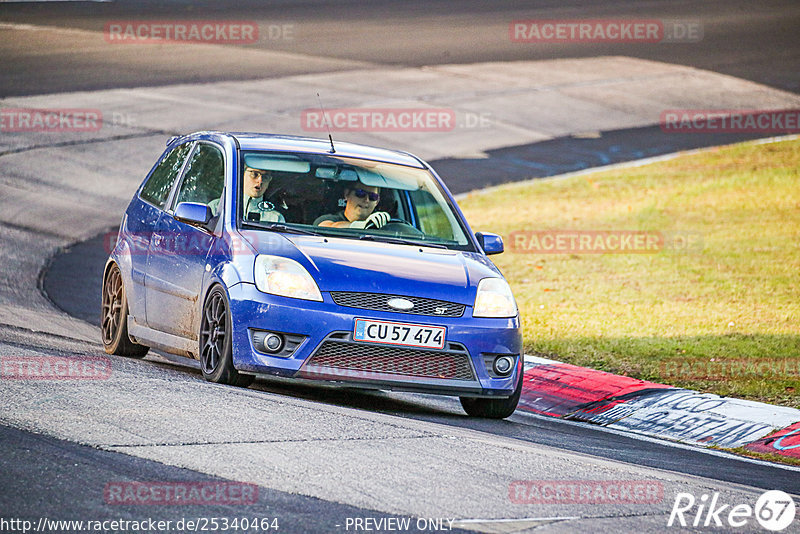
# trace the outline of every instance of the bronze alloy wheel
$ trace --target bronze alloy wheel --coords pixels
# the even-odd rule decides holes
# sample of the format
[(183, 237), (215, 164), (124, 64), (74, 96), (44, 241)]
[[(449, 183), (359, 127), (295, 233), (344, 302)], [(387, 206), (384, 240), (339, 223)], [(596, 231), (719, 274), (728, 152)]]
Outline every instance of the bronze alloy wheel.
[(131, 341), (127, 330), (128, 307), (122, 277), (118, 266), (114, 263), (109, 269), (104, 280), (102, 291), (101, 324), (102, 340), (106, 353), (139, 358), (144, 357), (150, 348)]

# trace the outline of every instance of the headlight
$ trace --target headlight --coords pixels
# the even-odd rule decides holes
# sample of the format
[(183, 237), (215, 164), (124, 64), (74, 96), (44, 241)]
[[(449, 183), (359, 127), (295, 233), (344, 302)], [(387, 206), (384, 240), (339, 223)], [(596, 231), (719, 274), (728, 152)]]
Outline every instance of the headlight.
[(473, 317), (492, 317), (499, 318), (514, 317), (518, 314), (516, 303), (509, 285), (503, 279), (497, 278), (485, 278), (479, 283), (473, 311)]
[(256, 287), (262, 292), (294, 298), (319, 301), (323, 300), (317, 285), (307, 270), (294, 260), (270, 255), (258, 255), (255, 261), (255, 279)]

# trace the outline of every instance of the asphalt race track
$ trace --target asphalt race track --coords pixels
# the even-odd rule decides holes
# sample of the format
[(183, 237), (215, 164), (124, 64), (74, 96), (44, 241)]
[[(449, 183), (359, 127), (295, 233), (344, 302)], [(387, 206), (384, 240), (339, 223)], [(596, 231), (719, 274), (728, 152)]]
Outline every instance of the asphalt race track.
[[(0, 22), (70, 28), (71, 32), (39, 31), (22, 42), (4, 39), (0, 49), (4, 62), (4, 75), (0, 84), (0, 95), (8, 96), (148, 85), (253, 79), (332, 69), (330, 64), (321, 66), (310, 59), (323, 57), (340, 60), (334, 68), (348, 69), (353, 63), (403, 66), (588, 57), (622, 55), (707, 69), (794, 92), (800, 91), (796, 29), (800, 12), (795, 2), (710, 1), (645, 2), (614, 0), (600, 4), (594, 2), (546, 0), (534, 3), (518, 0), (488, 4), (479, 0), (444, 0), (395, 2), (388, 0), (365, 2), (353, 0), (311, 1), (265, 0), (193, 1), (124, 0), (110, 3), (56, 3), (8, 4), (0, 9)], [(250, 54), (240, 61), (225, 61), (221, 55), (182, 50), (174, 54), (163, 54), (155, 47), (121, 51), (108, 47), (87, 47), (85, 30), (101, 31), (108, 20), (146, 19), (157, 20), (198, 18), (202, 15), (229, 20), (255, 19), (264, 26), (293, 25), (290, 41), (274, 31), (252, 47), (260, 51), (280, 51), (305, 57), (284, 57), (282, 62), (266, 55)], [(658, 45), (628, 43), (570, 44), (528, 46), (509, 41), (508, 29), (510, 21), (531, 19), (613, 18), (700, 21), (703, 25), (702, 43), (674, 43)]]
[[(762, 134), (668, 134), (657, 123), (663, 109), (800, 109), (800, 5), (795, 2), (549, 2), (357, 1), (253, 2), (0, 2), (0, 108), (97, 108), (115, 119), (96, 132), (0, 132), (0, 356), (104, 357), (98, 329), (100, 277), (109, 239), (131, 195), (171, 134), (209, 128), (308, 134), (298, 119), (320, 89), (329, 107), (429, 106), (453, 108), (459, 122), (454, 132), (333, 132), (336, 138), (409, 150), (431, 161), (455, 192), (766, 136)], [(262, 378), (246, 391), (204, 382), (194, 361), (151, 353), (143, 362), (110, 356), (112, 371), (107, 379), (81, 382), (0, 380), (0, 531), (12, 530), (2, 519), (104, 519), (176, 521), (203, 518), (278, 518), (281, 532), (335, 532), (388, 530), (409, 520), (412, 531), (549, 532), (664, 532), (676, 494), (710, 495), (718, 491), (720, 503), (753, 503), (764, 490), (779, 489), (800, 497), (800, 470), (519, 412), (503, 422), (467, 419), (457, 399), (425, 395), (360, 391), (313, 383)], [(510, 42), (509, 25), (514, 19), (675, 19), (702, 25), (702, 40), (682, 43), (607, 43), (535, 44)], [(108, 20), (255, 20), (266, 33), (255, 45), (110, 45), (101, 35)], [(581, 481), (631, 481), (658, 486), (664, 494), (646, 503), (518, 503), (510, 492), (513, 482), (566, 479)], [(109, 485), (133, 483), (241, 484), (258, 490), (253, 501), (163, 505), (119, 504), (108, 496)], [(760, 531), (754, 521), (740, 531)]]

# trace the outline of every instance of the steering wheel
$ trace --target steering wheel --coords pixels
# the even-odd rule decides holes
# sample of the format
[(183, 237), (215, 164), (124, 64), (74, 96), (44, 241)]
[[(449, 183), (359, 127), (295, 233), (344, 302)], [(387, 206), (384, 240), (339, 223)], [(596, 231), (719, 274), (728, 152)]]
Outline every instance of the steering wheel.
[(396, 234), (402, 234), (421, 237), (424, 237), (426, 234), (413, 226), (403, 219), (396, 218), (392, 218), (379, 230), (393, 232)]

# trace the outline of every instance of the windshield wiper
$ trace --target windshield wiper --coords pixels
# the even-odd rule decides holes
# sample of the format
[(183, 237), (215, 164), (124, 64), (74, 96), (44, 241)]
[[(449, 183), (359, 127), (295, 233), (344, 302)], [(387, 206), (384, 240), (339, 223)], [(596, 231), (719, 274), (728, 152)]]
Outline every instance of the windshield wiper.
[(319, 236), (323, 234), (314, 231), (287, 225), (282, 223), (272, 223), (268, 225), (264, 225), (242, 221), (242, 227), (252, 229), (272, 231), (308, 235)]
[(442, 244), (419, 241), (408, 239), (372, 234), (363, 234), (357, 239), (399, 244), (403, 244), (415, 246), (423, 246), (427, 247), (447, 249), (448, 247)]

